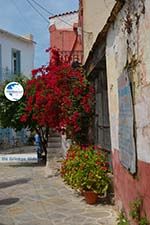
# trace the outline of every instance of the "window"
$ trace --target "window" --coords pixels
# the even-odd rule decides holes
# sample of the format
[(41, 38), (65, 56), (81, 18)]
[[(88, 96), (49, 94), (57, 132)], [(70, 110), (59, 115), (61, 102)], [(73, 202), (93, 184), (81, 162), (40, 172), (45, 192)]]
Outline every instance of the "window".
[(20, 60), (21, 56), (20, 51), (18, 50), (12, 49), (12, 73), (15, 74), (20, 74), (21, 72), (21, 58)]

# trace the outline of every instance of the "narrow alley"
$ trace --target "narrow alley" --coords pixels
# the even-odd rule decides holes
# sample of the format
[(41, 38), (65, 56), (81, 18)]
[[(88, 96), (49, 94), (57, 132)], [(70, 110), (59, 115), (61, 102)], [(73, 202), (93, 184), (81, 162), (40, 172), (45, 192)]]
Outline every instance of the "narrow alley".
[(89, 205), (85, 203), (84, 198), (64, 184), (59, 174), (55, 174), (54, 176), (48, 177), (45, 176), (45, 167), (35, 164), (29, 165), (31, 164), (16, 164), (10, 165), (1, 163), (0, 166), (0, 225), (80, 225), (103, 225), (101, 224), (113, 225), (117, 224), (116, 219), (116, 212), (113, 206), (105, 204)]

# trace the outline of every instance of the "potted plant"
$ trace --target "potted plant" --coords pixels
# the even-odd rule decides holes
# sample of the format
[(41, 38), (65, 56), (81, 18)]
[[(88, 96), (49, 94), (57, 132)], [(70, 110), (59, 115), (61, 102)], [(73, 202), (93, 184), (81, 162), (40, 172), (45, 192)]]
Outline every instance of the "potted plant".
[[(110, 183), (110, 179), (108, 175), (109, 169), (109, 163), (108, 165), (106, 154), (103, 153), (101, 149), (98, 149), (98, 148), (91, 145), (89, 146), (82, 146), (74, 145), (76, 146), (71, 146), (70, 150), (68, 152), (67, 156), (62, 165), (61, 173), (64, 180), (74, 188), (82, 190), (84, 192), (85, 198), (89, 204), (94, 204), (97, 199), (98, 195), (104, 195), (107, 191)], [(94, 196), (94, 200), (89, 200), (88, 197), (89, 195), (91, 198), (91, 195)]]

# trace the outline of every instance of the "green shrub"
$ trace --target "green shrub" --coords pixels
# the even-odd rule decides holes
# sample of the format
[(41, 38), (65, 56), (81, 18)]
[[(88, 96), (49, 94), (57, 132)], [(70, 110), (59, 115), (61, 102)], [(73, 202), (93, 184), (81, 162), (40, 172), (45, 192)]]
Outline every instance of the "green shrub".
[(129, 225), (129, 222), (125, 216), (126, 215), (122, 212), (121, 212), (118, 217), (117, 220), (117, 225)]
[(62, 165), (61, 170), (61, 174), (64, 180), (65, 181), (74, 188), (78, 189), (87, 190), (91, 190), (99, 194), (103, 194), (107, 192), (110, 183), (110, 179), (108, 175), (109, 169), (109, 164), (107, 160), (106, 154), (103, 153), (101, 149), (98, 149), (97, 147), (90, 145), (91, 146), (86, 146), (72, 145), (68, 151), (66, 158), (63, 162)]

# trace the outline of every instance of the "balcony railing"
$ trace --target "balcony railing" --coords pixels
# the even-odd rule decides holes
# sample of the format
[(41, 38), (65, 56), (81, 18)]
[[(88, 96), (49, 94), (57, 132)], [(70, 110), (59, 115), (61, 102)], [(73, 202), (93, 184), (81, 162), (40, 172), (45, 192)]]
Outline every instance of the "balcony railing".
[(59, 51), (60, 57), (64, 62), (68, 62), (73, 63), (75, 61), (79, 61), (77, 62), (82, 63), (83, 55), (83, 51), (73, 51), (72, 55), (70, 57), (71, 51)]

